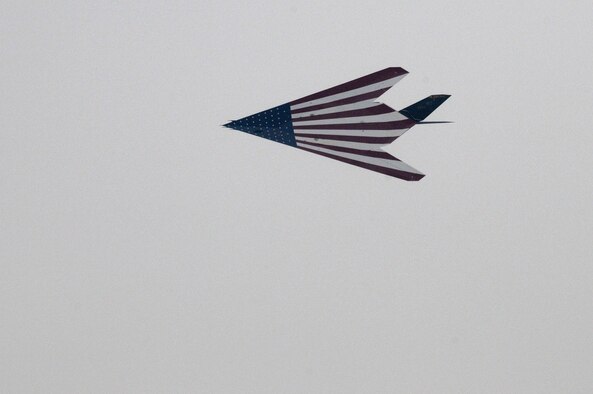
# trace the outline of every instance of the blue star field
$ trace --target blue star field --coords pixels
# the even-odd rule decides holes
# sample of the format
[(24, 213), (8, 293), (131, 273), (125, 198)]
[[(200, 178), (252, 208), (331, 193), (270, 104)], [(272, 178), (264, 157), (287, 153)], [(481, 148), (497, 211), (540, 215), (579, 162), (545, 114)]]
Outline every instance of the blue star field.
[(287, 103), (280, 106), (225, 124), (224, 126), (230, 128), (248, 133), (263, 138), (292, 146), (296, 146), (296, 142), (292, 125), (290, 107)]

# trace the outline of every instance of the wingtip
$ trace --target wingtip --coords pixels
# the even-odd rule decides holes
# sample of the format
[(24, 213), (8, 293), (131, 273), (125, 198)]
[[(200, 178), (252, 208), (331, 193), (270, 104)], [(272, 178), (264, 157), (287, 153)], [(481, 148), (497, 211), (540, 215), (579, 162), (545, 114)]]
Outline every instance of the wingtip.
[(409, 72), (403, 68), (398, 66), (397, 67), (391, 66), (393, 67), (388, 67), (378, 71), (373, 74), (384, 74), (388, 75), (392, 77), (395, 77), (403, 75), (410, 73)]
[(419, 181), (425, 177), (425, 174), (417, 173), (419, 174), (411, 174), (408, 179), (405, 180), (409, 181), (415, 181), (413, 182)]
[(437, 99), (441, 99), (446, 100), (452, 96), (448, 94), (433, 94), (435, 95), (431, 95), (430, 98)]
[(388, 69), (392, 70), (399, 75), (402, 75), (410, 73), (405, 69), (401, 67), (391, 67)]

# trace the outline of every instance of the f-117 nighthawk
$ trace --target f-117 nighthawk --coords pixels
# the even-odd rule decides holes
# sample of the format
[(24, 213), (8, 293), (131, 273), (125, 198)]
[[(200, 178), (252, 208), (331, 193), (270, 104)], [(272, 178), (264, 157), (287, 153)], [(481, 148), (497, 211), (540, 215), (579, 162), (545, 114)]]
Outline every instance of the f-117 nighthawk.
[(399, 67), (390, 67), (336, 86), (261, 112), (228, 123), (224, 126), (320, 155), (408, 181), (417, 181), (424, 177), (422, 173), (384, 151), (381, 147), (390, 144), (413, 126), (420, 123), (442, 123), (422, 121), (451, 96), (442, 94), (432, 95), (399, 111), (375, 100), (403, 78), (409, 72)]

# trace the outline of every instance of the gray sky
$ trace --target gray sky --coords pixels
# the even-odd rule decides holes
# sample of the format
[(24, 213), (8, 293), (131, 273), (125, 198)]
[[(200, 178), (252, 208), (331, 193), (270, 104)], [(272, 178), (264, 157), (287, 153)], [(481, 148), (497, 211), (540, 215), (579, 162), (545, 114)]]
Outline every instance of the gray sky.
[[(383, 393), (458, 393), (462, 392), (587, 393), (593, 392), (593, 206), (592, 201), (593, 7), (591, 1), (411, 1), (216, 1), (70, 2), (4, 1), (0, 9), (0, 389), (5, 393), (156, 392), (248, 393), (362, 392)], [(381, 99), (396, 110), (436, 92), (453, 95), (428, 120), (455, 120), (454, 124), (416, 126), (387, 150), (428, 175), (420, 182), (408, 183), (220, 127), (227, 122), (389, 66), (402, 66), (411, 73)]]

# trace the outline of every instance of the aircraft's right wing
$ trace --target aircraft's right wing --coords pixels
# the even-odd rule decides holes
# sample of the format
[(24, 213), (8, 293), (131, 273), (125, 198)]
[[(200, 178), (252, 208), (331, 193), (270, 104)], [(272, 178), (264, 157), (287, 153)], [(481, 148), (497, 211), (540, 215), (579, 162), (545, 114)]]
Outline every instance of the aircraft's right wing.
[(313, 112), (316, 114), (337, 112), (357, 108), (366, 108), (375, 101), (372, 101), (379, 97), (407, 75), (409, 72), (400, 67), (390, 67), (353, 80), (312, 94), (290, 102), (291, 110), (294, 115), (298, 114), (302, 117)]

